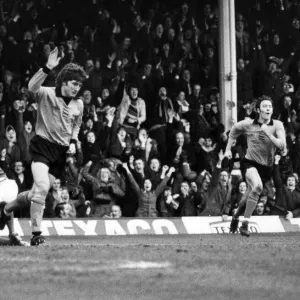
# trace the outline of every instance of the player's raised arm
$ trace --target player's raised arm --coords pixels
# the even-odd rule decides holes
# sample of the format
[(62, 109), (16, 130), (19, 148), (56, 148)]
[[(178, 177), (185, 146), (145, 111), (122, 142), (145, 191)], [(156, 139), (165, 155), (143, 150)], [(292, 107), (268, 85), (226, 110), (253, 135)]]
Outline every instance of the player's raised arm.
[(37, 93), (40, 89), (40, 88), (50, 71), (59, 64), (60, 59), (58, 56), (58, 51), (57, 46), (55, 49), (50, 52), (47, 63), (45, 67), (40, 69), (31, 79), (29, 82), (28, 87), (30, 92)]

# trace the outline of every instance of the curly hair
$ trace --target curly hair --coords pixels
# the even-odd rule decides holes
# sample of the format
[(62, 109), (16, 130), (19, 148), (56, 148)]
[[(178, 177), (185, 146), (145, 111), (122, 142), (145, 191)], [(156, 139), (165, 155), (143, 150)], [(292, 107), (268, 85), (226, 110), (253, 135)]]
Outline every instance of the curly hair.
[(261, 103), (264, 101), (266, 101), (266, 100), (271, 102), (273, 106), (273, 101), (271, 97), (264, 95), (262, 95), (259, 99), (258, 97), (257, 108), (260, 108)]
[(76, 64), (72, 63), (68, 63), (68, 64), (64, 66), (58, 74), (56, 78), (55, 82), (57, 86), (61, 86), (63, 83), (64, 82), (75, 80), (82, 83), (83, 82), (86, 80), (87, 76), (85, 72), (82, 67)]

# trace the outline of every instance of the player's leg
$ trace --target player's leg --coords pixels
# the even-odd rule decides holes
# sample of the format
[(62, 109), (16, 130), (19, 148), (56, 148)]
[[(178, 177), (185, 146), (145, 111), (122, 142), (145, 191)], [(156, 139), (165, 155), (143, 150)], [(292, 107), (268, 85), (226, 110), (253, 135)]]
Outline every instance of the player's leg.
[(245, 236), (250, 236), (250, 232), (248, 228), (248, 226), (249, 220), (253, 213), (257, 204), (260, 195), (263, 189), (263, 184), (260, 176), (256, 168), (254, 167), (250, 167), (252, 168), (247, 169), (245, 174), (246, 180), (247, 183), (250, 188), (250, 192), (247, 199), (244, 215), (244, 222), (243, 220), (242, 225), (240, 228), (240, 233)]
[(3, 230), (7, 222), (10, 218), (10, 214), (6, 212), (5, 211), (5, 206), (16, 198), (18, 193), (18, 187), (15, 181), (13, 180), (6, 179), (6, 180), (0, 183), (0, 230)]
[[(22, 241), (21, 237), (15, 232), (14, 223), (14, 217), (13, 213), (6, 215), (3, 209), (2, 214), (3, 214), (1, 220), (4, 221), (0, 223), (4, 224), (4, 225), (2, 229), (7, 225), (9, 232), (9, 245), (18, 246), (29, 246), (29, 243)], [(2, 182), (0, 188), (0, 203), (2, 207), (8, 203), (12, 202), (16, 197), (18, 193), (18, 187), (15, 181), (13, 180), (6, 179), (5, 182)]]
[(15, 200), (9, 203), (7, 203), (4, 209), (6, 214), (9, 214), (25, 207), (29, 205), (32, 197), (34, 193), (34, 189), (33, 191), (34, 185), (31, 190), (28, 190), (23, 192), (19, 194), (18, 195)]
[(237, 209), (235, 213), (233, 214), (230, 226), (230, 232), (233, 233), (237, 232), (239, 223), (239, 217), (244, 214), (248, 197), (251, 190), (250, 186), (248, 185), (246, 193), (245, 193), (240, 201)]
[[(18, 234), (15, 233), (14, 226), (14, 217), (13, 212), (19, 209), (27, 206), (31, 204), (31, 200), (35, 192), (36, 185), (33, 185), (32, 189), (21, 193), (16, 197), (17, 196), (10, 197), (10, 199), (15, 198), (17, 199), (13, 201), (6, 203), (4, 210), (6, 216), (6, 225), (8, 226), (11, 243), (11, 244), (15, 245), (28, 246), (30, 245), (26, 242), (22, 241)], [(51, 187), (55, 179), (54, 175), (49, 174), (49, 178), (50, 186)], [(13, 188), (9, 190), (13, 191)]]
[(33, 186), (30, 190), (24, 191), (18, 194), (15, 200), (11, 202), (6, 204), (4, 212), (7, 214), (9, 214), (13, 212), (23, 208), (29, 205), (30, 205), (31, 199), (34, 193), (34, 184)]
[(49, 173), (48, 176), (49, 178), (50, 188), (52, 188), (53, 184), (56, 179), (56, 177)]
[[(25, 191), (19, 194), (18, 195), (15, 200), (6, 204), (4, 210), (7, 215), (18, 210), (30, 205), (31, 201), (32, 198), (35, 192), (35, 186), (34, 184), (31, 190), (29, 190)], [(55, 178), (53, 175), (49, 174), (49, 177), (50, 187), (52, 187), (54, 180), (55, 182)]]
[(31, 166), (34, 181), (33, 194), (31, 198), (31, 202), (30, 211), (32, 225), (32, 232), (33, 236), (31, 240), (31, 245), (37, 245), (41, 244), (45, 242), (45, 238), (41, 234), (41, 224), (43, 216), (45, 201), (47, 195), (50, 188), (49, 168), (46, 164), (39, 162), (33, 162)]
[(247, 202), (245, 210), (244, 216), (246, 219), (250, 219), (255, 209), (260, 195), (263, 189), (263, 184), (260, 176), (256, 168), (253, 167), (246, 170), (246, 180), (247, 184), (251, 187)]
[(14, 221), (14, 213), (12, 212), (9, 217), (10, 217), (6, 224), (8, 228), (9, 232), (9, 238), (12, 246), (29, 246), (31, 245), (27, 242), (22, 240), (22, 239), (19, 235), (19, 234), (15, 232)]

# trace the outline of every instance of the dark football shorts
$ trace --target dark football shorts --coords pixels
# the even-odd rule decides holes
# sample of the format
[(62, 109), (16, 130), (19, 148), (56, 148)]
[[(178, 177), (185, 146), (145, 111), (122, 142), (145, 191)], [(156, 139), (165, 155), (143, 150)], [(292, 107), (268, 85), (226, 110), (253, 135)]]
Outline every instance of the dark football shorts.
[(55, 177), (59, 179), (65, 167), (66, 157), (66, 153), (70, 147), (60, 145), (49, 141), (37, 135), (31, 139), (29, 150), (32, 156), (32, 162), (40, 162), (46, 164), (49, 168), (49, 173)]
[(253, 167), (256, 168), (261, 179), (263, 184), (264, 184), (272, 178), (272, 173), (273, 169), (272, 167), (264, 166), (254, 161), (248, 159), (244, 157), (241, 161), (241, 171), (244, 179), (245, 181), (246, 177), (245, 175), (247, 170), (248, 169)]

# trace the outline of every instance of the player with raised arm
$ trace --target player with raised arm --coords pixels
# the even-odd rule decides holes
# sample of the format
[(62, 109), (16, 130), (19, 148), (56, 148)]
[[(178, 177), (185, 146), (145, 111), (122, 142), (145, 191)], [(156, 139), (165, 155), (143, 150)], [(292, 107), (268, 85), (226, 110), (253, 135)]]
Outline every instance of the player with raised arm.
[(36, 246), (45, 243), (45, 239), (41, 234), (41, 226), (46, 196), (56, 176), (59, 177), (64, 167), (66, 151), (75, 152), (75, 146), (77, 142), (79, 130), (82, 122), (83, 108), (83, 103), (81, 99), (75, 99), (86, 77), (84, 70), (78, 65), (71, 63), (64, 66), (57, 76), (55, 87), (46, 87), (42, 86), (43, 83), (50, 71), (59, 64), (58, 50), (56, 47), (49, 55), (47, 63), (45, 67), (40, 69), (31, 79), (29, 83), (29, 91), (33, 92), (38, 106), (37, 112), (36, 135), (31, 141), (30, 145), (30, 149), (32, 156), (32, 162), (31, 166), (34, 182), (32, 189), (19, 194), (16, 200), (3, 206), (0, 206), (0, 229), (3, 229), (11, 213), (16, 210), (30, 204), (30, 209), (32, 232), (31, 245)]
[(263, 188), (263, 184), (267, 181), (271, 179), (276, 148), (284, 152), (286, 148), (286, 140), (284, 127), (282, 122), (277, 120), (272, 120), (273, 108), (273, 104), (271, 98), (263, 95), (258, 104), (258, 116), (253, 120), (244, 120), (237, 123), (231, 128), (225, 154), (230, 159), (232, 158), (231, 147), (238, 136), (245, 135), (247, 139), (247, 151), (245, 156), (241, 161), (241, 171), (248, 185), (248, 189), (240, 202), (239, 206), (232, 218), (230, 226), (230, 230), (233, 234), (237, 231), (239, 222), (239, 216), (244, 213), (244, 219), (240, 228), (241, 235), (249, 237), (250, 233), (248, 226), (250, 217), (251, 217)]

